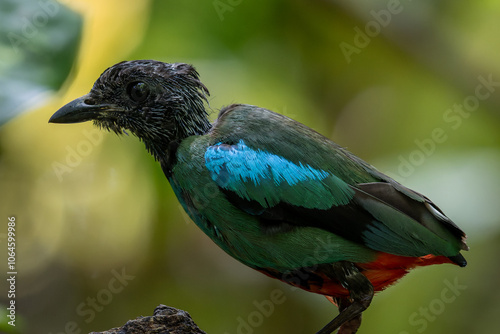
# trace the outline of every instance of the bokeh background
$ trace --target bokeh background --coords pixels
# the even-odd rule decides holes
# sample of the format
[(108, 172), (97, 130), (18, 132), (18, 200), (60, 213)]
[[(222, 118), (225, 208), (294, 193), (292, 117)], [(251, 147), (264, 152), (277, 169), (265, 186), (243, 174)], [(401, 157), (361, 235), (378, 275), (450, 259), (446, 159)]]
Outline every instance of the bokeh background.
[(7, 271), (6, 231), (9, 216), (17, 217), (17, 327), (6, 325), (7, 286), (5, 278), (0, 281), (0, 331), (12, 333), (82, 333), (110, 329), (140, 315), (150, 315), (159, 303), (187, 310), (206, 333), (314, 333), (336, 314), (336, 309), (324, 297), (291, 288), (243, 266), (221, 251), (185, 216), (158, 165), (136, 138), (95, 131), (91, 123), (68, 125), (47, 124), (49, 118), (60, 106), (88, 92), (101, 72), (118, 61), (144, 58), (194, 64), (211, 93), (212, 118), (220, 107), (236, 102), (258, 105), (292, 117), (332, 139), (406, 185), (428, 196), (468, 233), (471, 251), (465, 254), (469, 263), (466, 268), (446, 265), (417, 269), (395, 286), (377, 295), (364, 317), (360, 333), (490, 333), (497, 330), (500, 313), (500, 104), (500, 3), (496, 1), (341, 1), (313, 0), (108, 1), (2, 0), (0, 9), (0, 262), (4, 278)]

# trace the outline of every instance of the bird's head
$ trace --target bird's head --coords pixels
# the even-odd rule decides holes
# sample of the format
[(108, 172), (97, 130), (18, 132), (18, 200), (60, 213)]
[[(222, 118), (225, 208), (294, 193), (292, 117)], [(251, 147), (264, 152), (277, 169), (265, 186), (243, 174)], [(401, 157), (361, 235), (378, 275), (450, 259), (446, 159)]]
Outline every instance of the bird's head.
[(92, 120), (97, 126), (120, 134), (128, 130), (141, 139), (145, 143), (148, 150), (159, 160), (170, 143), (192, 135), (203, 134), (209, 129), (210, 125), (204, 103), (209, 93), (206, 87), (200, 82), (198, 73), (192, 66), (182, 63), (176, 63), (170, 64), (152, 60), (134, 60), (121, 62), (105, 70), (97, 80), (89, 93), (68, 103), (60, 109), (50, 118), (49, 122), (56, 123), (76, 123)]

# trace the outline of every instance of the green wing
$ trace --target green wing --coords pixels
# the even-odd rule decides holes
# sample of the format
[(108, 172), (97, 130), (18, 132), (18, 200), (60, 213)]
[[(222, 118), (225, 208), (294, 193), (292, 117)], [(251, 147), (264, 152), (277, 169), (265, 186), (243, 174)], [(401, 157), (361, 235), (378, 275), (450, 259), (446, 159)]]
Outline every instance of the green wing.
[(429, 254), (448, 256), (458, 264), (465, 265), (465, 261), (459, 253), (460, 249), (466, 249), (464, 233), (427, 198), (399, 184), (321, 135), (293, 120), (257, 107), (241, 105), (233, 105), (222, 111), (211, 135), (214, 143), (205, 152), (205, 165), (214, 181), (233, 205), (258, 218), (263, 229), (269, 233), (277, 233), (303, 227), (316, 227), (376, 250), (404, 256), (421, 256)]

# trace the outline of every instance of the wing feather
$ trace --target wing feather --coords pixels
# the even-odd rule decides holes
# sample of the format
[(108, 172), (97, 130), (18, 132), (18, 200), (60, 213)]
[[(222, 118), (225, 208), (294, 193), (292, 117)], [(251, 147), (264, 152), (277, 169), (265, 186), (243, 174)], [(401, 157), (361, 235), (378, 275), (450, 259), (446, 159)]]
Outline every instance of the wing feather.
[(424, 197), (396, 183), (396, 187), (391, 183), (377, 182), (351, 185), (341, 179), (331, 170), (314, 168), (306, 162), (295, 163), (281, 156), (248, 146), (241, 138), (236, 144), (218, 143), (209, 147), (205, 154), (205, 164), (213, 181), (219, 186), (234, 205), (249, 213), (260, 217), (264, 228), (273, 233), (290, 230), (291, 227), (317, 227), (331, 232), (376, 250), (404, 256), (442, 255), (453, 257), (458, 254), (460, 247), (460, 238), (463, 234), (434, 204)]

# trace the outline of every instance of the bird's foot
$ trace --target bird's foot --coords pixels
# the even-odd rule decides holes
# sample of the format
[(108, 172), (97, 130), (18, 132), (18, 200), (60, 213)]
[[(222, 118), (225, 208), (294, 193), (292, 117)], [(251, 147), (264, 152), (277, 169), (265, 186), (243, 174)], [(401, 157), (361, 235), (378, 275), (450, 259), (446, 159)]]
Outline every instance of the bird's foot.
[(353, 334), (357, 332), (361, 324), (361, 315), (357, 316), (350, 320), (342, 324), (337, 333), (338, 334)]

